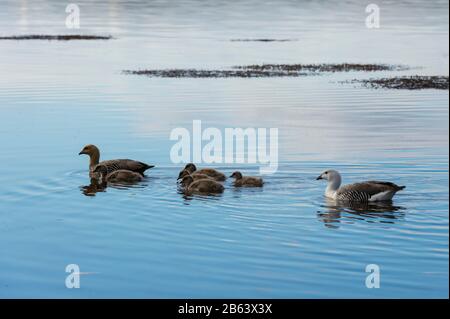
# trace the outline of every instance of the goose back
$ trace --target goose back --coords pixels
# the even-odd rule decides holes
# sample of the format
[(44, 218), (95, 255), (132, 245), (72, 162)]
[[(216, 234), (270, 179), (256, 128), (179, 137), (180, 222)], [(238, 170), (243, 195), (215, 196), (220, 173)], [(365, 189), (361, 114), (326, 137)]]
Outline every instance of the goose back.
[(239, 187), (262, 187), (263, 185), (263, 181), (261, 178), (248, 176), (245, 176), (239, 179), (238, 179), (234, 182), (234, 186)]
[(211, 179), (201, 179), (199, 180), (195, 180), (186, 187), (186, 191), (189, 193), (212, 194), (216, 194), (221, 193), (224, 191), (224, 186), (221, 184)]
[(226, 176), (222, 173), (214, 169), (210, 168), (205, 168), (197, 170), (194, 173), (206, 175), (212, 178), (217, 181), (224, 181), (226, 180)]
[(115, 171), (120, 170), (126, 170), (138, 173), (142, 175), (143, 175), (146, 170), (155, 166), (149, 165), (142, 162), (137, 161), (128, 159), (116, 159), (114, 160), (108, 160), (100, 162), (99, 165), (103, 165), (105, 166), (107, 171), (106, 174), (109, 174)]

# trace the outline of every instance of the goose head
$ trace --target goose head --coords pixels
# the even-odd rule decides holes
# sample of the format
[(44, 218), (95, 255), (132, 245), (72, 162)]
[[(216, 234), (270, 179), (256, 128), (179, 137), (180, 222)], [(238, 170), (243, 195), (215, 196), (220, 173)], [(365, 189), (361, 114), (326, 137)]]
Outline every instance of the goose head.
[(320, 175), (315, 179), (318, 180), (327, 180), (328, 182), (328, 186), (329, 190), (336, 190), (340, 187), (341, 183), (341, 176), (338, 171), (334, 170), (326, 170)]
[(235, 173), (234, 171), (230, 177), (231, 178), (242, 179), (243, 177), (242, 173), (238, 171), (235, 171)]
[(91, 172), (99, 162), (100, 158), (100, 152), (98, 148), (94, 145), (90, 144), (85, 146), (84, 146), (82, 150), (79, 152), (79, 156), (80, 155), (84, 154), (89, 156), (90, 158), (90, 163), (89, 165)]
[(191, 163), (189, 163), (185, 166), (184, 170), (189, 171), (187, 172), (192, 173), (198, 169), (196, 168), (195, 164)]
[(79, 153), (79, 155), (85, 154), (86, 155), (92, 156), (99, 155), (99, 149), (94, 145), (90, 144), (85, 146), (84, 146), (82, 150)]
[(330, 182), (335, 180), (339, 178), (340, 180), (340, 175), (338, 171), (334, 170), (326, 170), (317, 177), (316, 180), (326, 180)]

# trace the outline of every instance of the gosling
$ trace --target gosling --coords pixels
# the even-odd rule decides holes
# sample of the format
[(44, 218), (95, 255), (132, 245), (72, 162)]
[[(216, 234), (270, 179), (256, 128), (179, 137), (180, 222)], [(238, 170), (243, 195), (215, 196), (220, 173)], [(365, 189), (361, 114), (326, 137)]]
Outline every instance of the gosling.
[(105, 165), (99, 164), (94, 168), (93, 172), (99, 175), (102, 182), (113, 183), (120, 183), (131, 184), (139, 182), (145, 178), (141, 174), (129, 170), (121, 169), (108, 173), (108, 169)]
[(180, 183), (184, 186), (184, 190), (186, 194), (218, 194), (223, 193), (224, 189), (223, 185), (211, 179), (201, 179), (194, 181), (193, 177), (189, 175), (184, 177)]
[(180, 172), (179, 177), (180, 179), (184, 170), (185, 170), (189, 172), (190, 174), (197, 173), (206, 175), (210, 177), (216, 181), (225, 181), (226, 177), (224, 174), (214, 169), (210, 168), (205, 168), (198, 170), (194, 163), (188, 163), (185, 167), (183, 171)]
[(229, 177), (231, 178), (235, 178), (234, 185), (236, 187), (262, 187), (264, 183), (262, 178), (247, 176), (244, 177), (241, 172), (237, 171), (236, 171)]

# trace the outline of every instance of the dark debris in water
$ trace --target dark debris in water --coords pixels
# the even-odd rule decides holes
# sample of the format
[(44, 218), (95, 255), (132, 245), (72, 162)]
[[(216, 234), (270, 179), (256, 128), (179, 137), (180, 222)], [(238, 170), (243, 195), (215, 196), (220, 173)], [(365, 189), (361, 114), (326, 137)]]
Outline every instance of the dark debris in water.
[(288, 42), (299, 41), (296, 39), (279, 39), (263, 38), (249, 39), (251, 38), (247, 39), (232, 39), (229, 41), (234, 42)]
[(164, 70), (138, 70), (134, 71), (130, 70), (125, 70), (124, 73), (126, 74), (143, 75), (151, 77), (174, 78), (251, 78), (274, 77), (298, 77), (308, 75), (305, 73), (281, 71), (283, 70), (275, 71), (247, 70), (209, 70), (187, 69), (166, 69)]
[(8, 36), (4, 37), (0, 36), (0, 40), (14, 40), (18, 41), (25, 40), (37, 40), (60, 41), (83, 40), (107, 40), (112, 39), (112, 36), (104, 36), (84, 35), (21, 35), (17, 36)]
[(382, 78), (378, 79), (358, 80), (352, 80), (351, 83), (362, 83), (364, 86), (377, 89), (381, 88), (392, 89), (421, 90), (419, 89), (430, 89), (449, 90), (449, 76), (415, 76), (404, 77)]
[(362, 64), (342, 63), (340, 64), (266, 64), (258, 65), (236, 66), (234, 67), (235, 69), (261, 71), (279, 71), (298, 72), (302, 71), (307, 72), (339, 72), (362, 71), (370, 72), (377, 71), (394, 71), (405, 70), (409, 68), (405, 66), (396, 65), (378, 64)]
[(174, 69), (152, 70), (127, 70), (123, 72), (127, 74), (143, 75), (151, 77), (176, 78), (231, 78), (235, 77), (246, 78), (277, 77), (295, 77), (313, 75), (321, 73), (330, 72), (366, 71), (380, 71), (405, 69), (407, 67), (379, 64), (265, 64), (261, 65), (234, 66), (231, 70), (212, 70), (190, 69)]

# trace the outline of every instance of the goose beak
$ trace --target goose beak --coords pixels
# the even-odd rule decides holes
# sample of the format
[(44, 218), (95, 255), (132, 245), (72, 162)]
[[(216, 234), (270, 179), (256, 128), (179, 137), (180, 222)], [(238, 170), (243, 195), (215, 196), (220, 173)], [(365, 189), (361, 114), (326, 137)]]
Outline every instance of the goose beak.
[(316, 180), (322, 180), (323, 179), (321, 175), (317, 177)]
[(87, 154), (82, 151), (80, 151), (78, 155)]

